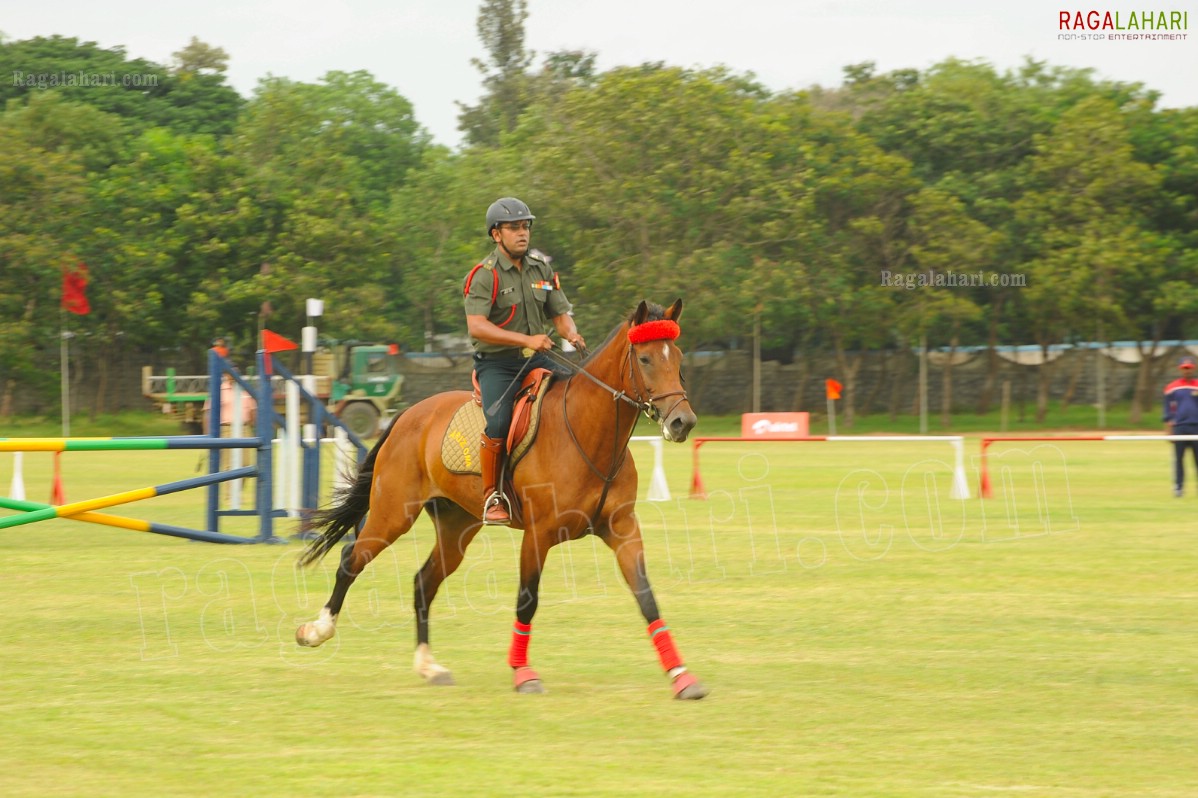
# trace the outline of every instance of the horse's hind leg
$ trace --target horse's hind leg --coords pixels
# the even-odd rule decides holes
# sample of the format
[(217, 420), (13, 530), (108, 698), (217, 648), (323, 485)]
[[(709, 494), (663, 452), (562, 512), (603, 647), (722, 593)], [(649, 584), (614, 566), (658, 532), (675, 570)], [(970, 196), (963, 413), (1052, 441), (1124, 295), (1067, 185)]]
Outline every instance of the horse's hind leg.
[(375, 557), (411, 528), (421, 511), (421, 504), (413, 503), (394, 514), (372, 510), (355, 542), (344, 546), (332, 594), (315, 621), (300, 624), (296, 632), (297, 644), (315, 648), (334, 636), (337, 618), (342, 608), (347, 592), (358, 576)]
[(436, 662), (431, 652), (429, 630), (429, 613), (431, 604), (442, 582), (456, 570), (463, 560), (466, 549), (480, 528), (480, 522), (459, 506), (447, 500), (442, 499), (431, 502), (428, 509), (436, 528), (436, 542), (426, 561), (416, 575), (414, 581), (414, 607), (416, 619), (417, 645), (414, 660), (414, 670), (431, 685), (451, 685), (455, 682), (449, 670)]

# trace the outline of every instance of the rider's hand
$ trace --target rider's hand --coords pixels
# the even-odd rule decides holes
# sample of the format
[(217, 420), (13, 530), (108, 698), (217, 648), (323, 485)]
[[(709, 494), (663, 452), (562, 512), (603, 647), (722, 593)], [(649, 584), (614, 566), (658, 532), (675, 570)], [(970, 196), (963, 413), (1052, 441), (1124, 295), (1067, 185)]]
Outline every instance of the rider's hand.
[(570, 342), (572, 346), (579, 350), (585, 350), (586, 348), (585, 340), (583, 338), (581, 334), (577, 334)]
[(541, 334), (539, 335), (529, 336), (529, 341), (526, 346), (535, 351), (540, 352), (547, 351), (553, 348), (553, 344), (552, 339), (547, 335)]

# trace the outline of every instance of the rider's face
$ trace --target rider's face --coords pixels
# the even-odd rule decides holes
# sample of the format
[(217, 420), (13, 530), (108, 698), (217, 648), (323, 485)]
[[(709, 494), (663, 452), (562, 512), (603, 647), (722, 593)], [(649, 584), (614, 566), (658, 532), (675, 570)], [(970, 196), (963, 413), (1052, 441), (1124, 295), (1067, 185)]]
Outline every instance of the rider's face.
[(500, 224), (492, 230), (492, 238), (514, 259), (522, 258), (528, 250), (531, 232), (531, 223), (527, 220)]

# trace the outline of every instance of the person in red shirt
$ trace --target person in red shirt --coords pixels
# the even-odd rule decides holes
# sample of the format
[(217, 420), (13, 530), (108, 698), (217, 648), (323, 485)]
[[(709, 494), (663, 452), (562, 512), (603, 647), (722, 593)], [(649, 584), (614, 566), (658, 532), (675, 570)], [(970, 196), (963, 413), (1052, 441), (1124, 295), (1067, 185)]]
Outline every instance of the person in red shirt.
[[(1164, 419), (1166, 432), (1171, 435), (1198, 435), (1198, 379), (1195, 379), (1195, 359), (1187, 356), (1180, 360), (1178, 366), (1181, 376), (1167, 385), (1164, 391)], [(1174, 441), (1175, 462), (1174, 494), (1177, 498), (1182, 496), (1185, 471), (1184, 466), (1184, 456), (1187, 449), (1191, 451), (1196, 470), (1198, 470), (1198, 440)]]

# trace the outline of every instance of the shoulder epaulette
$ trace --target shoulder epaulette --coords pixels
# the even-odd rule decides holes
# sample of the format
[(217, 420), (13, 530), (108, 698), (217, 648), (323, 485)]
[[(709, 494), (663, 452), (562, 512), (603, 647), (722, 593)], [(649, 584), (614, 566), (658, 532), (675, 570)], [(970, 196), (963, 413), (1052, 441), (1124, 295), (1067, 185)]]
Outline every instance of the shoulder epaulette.
[[(496, 253), (492, 253), (472, 269), (465, 280), (463, 292), (464, 296), (469, 294), (471, 283), (475, 275), (479, 269), (484, 269), (493, 272), (497, 261)], [(494, 305), (497, 298), (499, 281), (497, 274), (493, 279), (491, 303)]]

